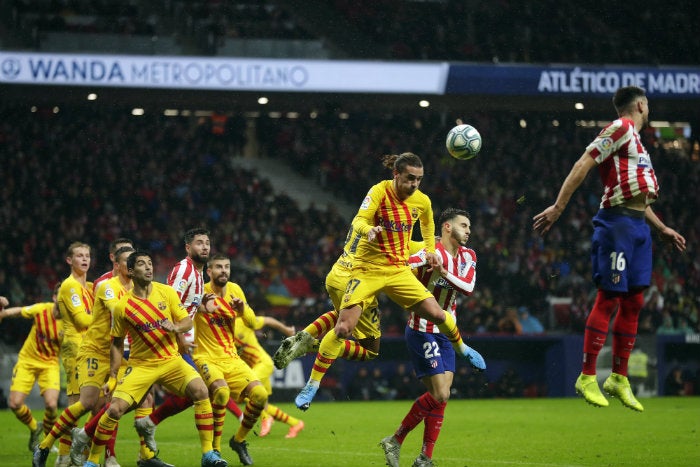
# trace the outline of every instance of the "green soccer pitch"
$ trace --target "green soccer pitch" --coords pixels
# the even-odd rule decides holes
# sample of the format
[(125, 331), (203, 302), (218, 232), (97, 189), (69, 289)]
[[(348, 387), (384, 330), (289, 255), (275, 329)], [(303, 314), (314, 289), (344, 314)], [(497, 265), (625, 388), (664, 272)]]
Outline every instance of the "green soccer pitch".
[[(432, 458), (439, 467), (601, 467), (683, 467), (700, 466), (700, 397), (642, 399), (646, 412), (637, 413), (625, 408), (614, 399), (609, 408), (593, 408), (580, 399), (455, 400), (448, 404), (443, 428)], [(296, 439), (284, 439), (288, 426), (276, 421), (268, 437), (260, 438), (253, 432), (249, 435), (249, 451), (257, 467), (331, 467), (384, 466), (384, 456), (377, 444), (380, 439), (392, 433), (411, 405), (411, 401), (385, 402), (317, 402), (305, 414), (288, 403), (278, 404), (282, 409), (304, 420), (306, 427)], [(199, 467), (201, 455), (191, 409), (161, 423), (156, 434), (161, 458), (179, 467)], [(31, 466), (31, 456), (27, 446), (29, 431), (17, 421), (10, 410), (0, 411), (0, 467)], [(121, 424), (117, 446), (118, 459), (123, 467), (136, 465), (138, 442), (132, 426), (133, 415), (128, 413)], [(407, 437), (401, 452), (401, 466), (410, 466), (419, 452), (422, 439), (422, 424)], [(230, 414), (225, 425), (222, 453), (231, 466), (241, 465), (227, 443), (239, 424)], [(53, 466), (55, 454), (50, 454), (47, 466)], [(35, 417), (40, 419), (42, 411), (34, 410)]]

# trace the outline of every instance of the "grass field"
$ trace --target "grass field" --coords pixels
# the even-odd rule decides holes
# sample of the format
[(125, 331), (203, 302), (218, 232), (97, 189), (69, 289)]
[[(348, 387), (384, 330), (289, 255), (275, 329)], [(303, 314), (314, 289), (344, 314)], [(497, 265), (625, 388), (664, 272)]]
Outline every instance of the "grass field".
[[(434, 453), (435, 464), (441, 467), (518, 467), (683, 467), (700, 466), (700, 398), (643, 398), (646, 411), (641, 414), (624, 408), (615, 400), (608, 409), (594, 408), (577, 399), (456, 400), (448, 404), (444, 426)], [(376, 444), (382, 437), (391, 434), (410, 406), (410, 401), (390, 402), (330, 402), (313, 404), (308, 412), (302, 413), (290, 404), (280, 404), (281, 408), (303, 418), (307, 428), (295, 439), (285, 439), (287, 425), (275, 423), (269, 436), (260, 438), (251, 433), (249, 450), (257, 467), (348, 467), (384, 465), (383, 451)], [(160, 425), (156, 435), (163, 459), (180, 467), (198, 467), (201, 461), (192, 408)], [(14, 417), (11, 411), (0, 411), (0, 460), (1, 467), (31, 466), (31, 456), (27, 448), (28, 432)], [(132, 427), (133, 415), (126, 414), (116, 449), (122, 466), (136, 466), (137, 442)], [(422, 424), (407, 439), (402, 450), (402, 466), (410, 466), (419, 452), (422, 436)], [(226, 443), (222, 453), (232, 466), (241, 465)], [(226, 442), (239, 424), (232, 418), (228, 418), (224, 436)], [(55, 455), (51, 454), (48, 465), (53, 465)], [(41, 417), (41, 411), (35, 411), (35, 416)]]

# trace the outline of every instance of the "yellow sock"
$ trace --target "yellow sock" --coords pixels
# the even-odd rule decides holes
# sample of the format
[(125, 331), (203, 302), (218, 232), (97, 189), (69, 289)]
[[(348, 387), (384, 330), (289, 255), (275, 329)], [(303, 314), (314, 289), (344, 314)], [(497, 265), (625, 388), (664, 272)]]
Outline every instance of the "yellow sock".
[[(139, 454), (140, 458), (146, 460), (155, 457), (155, 453), (148, 448), (145, 443), (143, 437), (139, 435), (139, 443), (140, 441)], [(153, 411), (153, 407), (137, 407), (134, 412), (134, 419), (137, 420), (149, 416)]]
[(304, 330), (310, 334), (314, 337), (322, 336), (330, 330), (334, 328), (338, 320), (338, 311), (332, 310), (327, 312), (320, 316), (305, 328)]
[(112, 419), (106, 411), (101, 417), (97, 426), (88, 458), (89, 461), (99, 465), (102, 456), (105, 450), (105, 446), (111, 438), (118, 423), (118, 419)]
[(19, 421), (27, 426), (32, 432), (35, 431), (38, 425), (36, 420), (33, 416), (31, 411), (27, 405), (24, 404), (17, 409), (13, 409), (13, 413)]
[(243, 419), (234, 437), (235, 441), (242, 442), (258, 420), (267, 403), (267, 392), (262, 385), (256, 385), (252, 387), (246, 400)]
[(463, 341), (459, 330), (457, 327), (455, 318), (450, 312), (445, 311), (445, 320), (442, 324), (438, 324), (438, 329), (448, 338), (458, 355), (462, 356), (465, 354), (467, 346)]
[(212, 407), (209, 398), (198, 401), (194, 401), (195, 421), (199, 436), (201, 445), (202, 453), (205, 453), (213, 449), (212, 447), (213, 435), (213, 418)]
[(341, 358), (352, 361), (363, 361), (372, 360), (378, 356), (377, 353), (365, 348), (356, 341), (352, 340), (345, 340), (344, 344), (341, 348), (337, 358)]
[(58, 416), (58, 413), (56, 409), (46, 409), (44, 412), (43, 422), (42, 420), (44, 434), (48, 434), (55, 423)]
[(343, 347), (345, 339), (339, 338), (336, 334), (334, 329), (330, 329), (321, 341), (318, 353), (311, 372), (310, 379), (315, 381), (320, 382), (325, 374), (336, 359)]
[(287, 424), (291, 426), (298, 424), (299, 420), (283, 411), (277, 406), (273, 405), (268, 402), (265, 412), (276, 420)]
[[(57, 439), (63, 436), (68, 436), (68, 450), (65, 454), (69, 453), (70, 445), (70, 441), (71, 429), (76, 426), (77, 421), (86, 411), (79, 399), (78, 401), (66, 408), (61, 414), (49, 432), (41, 443), (39, 448), (48, 449), (52, 447), (56, 439)], [(61, 449), (66, 449), (62, 446), (66, 443), (61, 443), (59, 447), (59, 453)]]
[(227, 404), (230, 397), (230, 391), (227, 385), (215, 389), (211, 395), (213, 419), (213, 431), (212, 448), (221, 452), (221, 441), (227, 408)]

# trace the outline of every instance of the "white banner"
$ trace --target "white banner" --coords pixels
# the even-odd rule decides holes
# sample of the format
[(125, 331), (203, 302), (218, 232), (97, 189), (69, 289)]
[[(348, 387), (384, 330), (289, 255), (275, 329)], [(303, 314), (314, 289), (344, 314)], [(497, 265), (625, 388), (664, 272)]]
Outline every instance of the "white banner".
[(0, 53), (0, 83), (89, 86), (252, 91), (376, 93), (443, 94), (449, 65), (445, 63), (394, 63), (358, 61), (246, 59), (155, 56), (82, 55), (74, 54)]

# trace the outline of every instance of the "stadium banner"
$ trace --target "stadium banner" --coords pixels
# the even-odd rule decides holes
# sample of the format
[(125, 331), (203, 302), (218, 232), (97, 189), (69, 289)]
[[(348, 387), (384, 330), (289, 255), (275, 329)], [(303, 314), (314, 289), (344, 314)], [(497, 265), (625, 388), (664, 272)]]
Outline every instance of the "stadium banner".
[(522, 64), (501, 65), (437, 62), (402, 62), (268, 59), (70, 54), (0, 52), (0, 83), (49, 85), (90, 86), (206, 90), (297, 92), (373, 93), (391, 94), (554, 96), (574, 95), (597, 97), (610, 96), (619, 86), (636, 85), (646, 89), (648, 96), (668, 98), (700, 98), (700, 68), (626, 67), (559, 65), (541, 66)]
[(453, 64), (450, 68), (445, 89), (446, 94), (466, 95), (471, 94), (528, 96), (561, 96), (568, 95), (599, 96), (611, 96), (618, 87), (633, 85), (644, 88), (649, 96), (668, 98), (700, 98), (700, 68), (666, 68), (587, 66), (566, 65), (566, 66), (500, 65)]
[(0, 57), (0, 83), (51, 85), (90, 86), (248, 91), (370, 93), (443, 94), (448, 63), (395, 63), (359, 61), (296, 60), (154, 56), (86, 55), (76, 54), (7, 53), (1, 52)]

